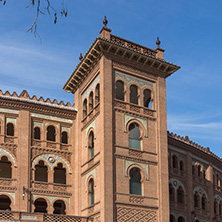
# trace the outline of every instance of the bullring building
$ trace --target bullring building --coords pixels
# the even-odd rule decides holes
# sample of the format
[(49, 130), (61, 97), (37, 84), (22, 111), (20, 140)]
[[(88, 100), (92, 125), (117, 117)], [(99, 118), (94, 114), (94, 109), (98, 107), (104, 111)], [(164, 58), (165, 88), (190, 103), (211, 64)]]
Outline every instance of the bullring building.
[(156, 42), (158, 48), (154, 50), (113, 35), (106, 25), (108, 20), (104, 19), (104, 26), (100, 32), (100, 37), (96, 38), (84, 56), (80, 56), (79, 63), (64, 86), (64, 90), (74, 94), (74, 106), (54, 100), (32, 97), (24, 90), (21, 94), (0, 91), (0, 221), (95, 222), (217, 222), (222, 221), (222, 159), (213, 154), (209, 148), (204, 148), (184, 137), (167, 132), (166, 97), (166, 78), (176, 72), (180, 67), (164, 60), (164, 51), (160, 46), (160, 40)]

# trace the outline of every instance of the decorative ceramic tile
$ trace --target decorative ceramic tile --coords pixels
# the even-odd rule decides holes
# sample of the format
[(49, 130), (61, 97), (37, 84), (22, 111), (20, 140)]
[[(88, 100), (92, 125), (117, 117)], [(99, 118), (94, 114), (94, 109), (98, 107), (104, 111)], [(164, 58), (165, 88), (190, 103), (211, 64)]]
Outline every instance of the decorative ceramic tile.
[(16, 163), (14, 158), (9, 152), (5, 150), (0, 148), (0, 156), (5, 155), (8, 157), (9, 157), (10, 160), (13, 161), (14, 166), (16, 166)]
[(87, 136), (90, 129), (93, 128), (95, 132), (95, 119), (86, 129), (86, 136)]

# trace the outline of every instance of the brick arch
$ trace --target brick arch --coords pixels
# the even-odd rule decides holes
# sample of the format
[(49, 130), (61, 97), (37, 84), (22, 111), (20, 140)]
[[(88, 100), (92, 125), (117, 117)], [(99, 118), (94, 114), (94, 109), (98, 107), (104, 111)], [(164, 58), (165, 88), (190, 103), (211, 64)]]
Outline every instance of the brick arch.
[(170, 178), (169, 183), (172, 184), (173, 188), (174, 186), (175, 191), (181, 186), (183, 189), (185, 194), (186, 192), (186, 190), (183, 184), (183, 183), (176, 179), (171, 179)]
[(10, 161), (13, 162), (14, 167), (17, 167), (15, 159), (13, 154), (10, 153), (10, 152), (0, 148), (0, 159), (2, 156), (6, 156), (10, 159), (8, 160), (12, 160)]
[(40, 196), (35, 196), (33, 200), (32, 199), (33, 209), (33, 213), (34, 211), (34, 204), (37, 199), (41, 199), (40, 198), (45, 200), (47, 204), (47, 206), (46, 210), (48, 211), (48, 209), (49, 209), (51, 204), (49, 199), (45, 196), (44, 196), (38, 195)]
[(196, 187), (193, 189), (193, 193), (194, 195), (196, 191), (199, 195), (201, 197), (202, 197), (204, 193), (208, 201), (208, 196), (204, 189), (200, 187)]
[[(59, 162), (63, 163), (66, 168), (67, 168), (69, 173), (71, 174), (72, 170), (71, 172), (71, 167), (69, 163), (61, 157), (53, 154), (44, 154), (40, 155), (34, 158), (34, 160), (32, 162), (32, 167), (34, 170), (34, 167), (39, 160), (44, 160), (51, 169), (51, 170), (55, 167), (56, 167)], [(52, 158), (55, 160), (52, 162), (50, 162), (50, 158)]]
[[(15, 196), (13, 196), (10, 192), (6, 192), (2, 191), (4, 192), (0, 192), (0, 196), (4, 195), (8, 197), (11, 201), (11, 205), (15, 205)], [(15, 195), (14, 192), (13, 194)]]
[(66, 215), (69, 215), (69, 207), (70, 209), (69, 202), (68, 201), (61, 197), (55, 197), (51, 202), (51, 208), (54, 209), (54, 203), (59, 200), (64, 202), (64, 203), (66, 207), (65, 209)]
[(146, 175), (146, 171), (141, 165), (135, 164), (133, 164), (129, 166), (127, 170), (127, 175), (130, 179), (130, 170), (134, 168), (138, 168), (140, 170), (141, 176), (141, 181), (139, 182), (143, 182), (147, 179)]

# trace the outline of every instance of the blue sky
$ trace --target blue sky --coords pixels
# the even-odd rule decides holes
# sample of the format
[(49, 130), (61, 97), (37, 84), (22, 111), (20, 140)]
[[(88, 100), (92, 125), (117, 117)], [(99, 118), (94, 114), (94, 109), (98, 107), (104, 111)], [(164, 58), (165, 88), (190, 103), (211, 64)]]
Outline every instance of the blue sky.
[[(79, 53), (85, 53), (91, 44), (99, 34), (105, 14), (109, 20), (108, 27), (112, 29), (112, 33), (151, 48), (155, 48), (156, 37), (159, 36), (161, 41), (161, 47), (165, 49), (165, 59), (181, 66), (180, 70), (167, 79), (167, 95), (168, 129), (176, 133), (184, 136), (188, 135), (190, 139), (210, 149), (222, 158), (222, 101), (221, 97), (222, 69), (221, 55), (222, 47), (222, 32), (221, 28), (222, 20), (222, 1), (218, 0), (211, 1), (205, 0), (186, 1), (182, 0), (136, 0), (77, 0), (67, 0), (68, 10), (68, 17), (64, 18), (58, 15), (58, 23), (53, 25), (53, 16), (43, 15), (39, 16), (38, 31), (42, 41), (26, 31), (35, 19), (35, 8), (26, 8), (28, 2), (24, 0), (7, 0), (5, 7), (0, 4), (0, 89), (5, 90), (20, 92), (24, 89), (28, 90), (29, 94), (60, 100), (72, 102), (73, 96), (63, 91), (62, 87), (78, 63)], [(54, 6), (59, 12), (61, 7), (61, 1), (57, 0)]]

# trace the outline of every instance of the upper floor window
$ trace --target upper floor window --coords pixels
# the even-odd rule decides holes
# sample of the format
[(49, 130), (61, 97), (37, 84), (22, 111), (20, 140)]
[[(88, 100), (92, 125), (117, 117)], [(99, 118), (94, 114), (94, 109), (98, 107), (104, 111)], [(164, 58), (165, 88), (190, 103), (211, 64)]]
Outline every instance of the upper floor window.
[(185, 222), (185, 219), (184, 218), (180, 216), (178, 219), (178, 222)]
[(201, 167), (202, 166), (198, 165), (198, 177), (201, 177)]
[(176, 222), (175, 217), (172, 215), (170, 215), (170, 222)]
[(57, 167), (54, 168), (54, 183), (65, 184), (66, 184), (66, 170), (67, 169), (63, 168), (63, 164), (62, 163), (58, 163)]
[(98, 104), (96, 103), (100, 102), (100, 84), (97, 84), (95, 91), (95, 103)]
[(42, 139), (41, 138), (40, 128), (39, 127), (35, 127), (34, 130), (34, 139), (38, 140)]
[(50, 141), (55, 141), (55, 127), (51, 125), (47, 127), (47, 140)]
[(183, 171), (184, 171), (184, 163), (181, 159), (180, 164), (180, 170)]
[(147, 89), (146, 88), (143, 92), (144, 96), (144, 107), (148, 108), (152, 108), (151, 99), (151, 91)]
[(91, 92), (89, 96), (89, 111), (90, 111), (94, 108), (93, 101), (93, 92)]
[(48, 182), (48, 168), (45, 164), (44, 166), (44, 161), (40, 160), (38, 164), (35, 167), (35, 181), (37, 181)]
[(222, 201), (220, 201), (219, 206), (219, 215), (222, 216)]
[(124, 101), (124, 83), (122, 81), (118, 80), (117, 82), (116, 80), (116, 99), (118, 99)]
[(182, 187), (180, 186), (177, 191), (177, 202), (183, 204), (184, 202), (184, 191)]
[(169, 186), (170, 200), (171, 201), (175, 201), (175, 194), (174, 189), (171, 183)]
[(7, 136), (14, 136), (14, 125), (11, 123), (7, 123), (6, 129), (7, 127), (6, 132), (7, 132)]
[(141, 195), (142, 195), (142, 191), (141, 176), (140, 169), (136, 167), (135, 167), (130, 170), (130, 194)]
[(63, 131), (61, 137), (61, 142), (64, 144), (68, 144), (68, 135), (66, 131)]
[(192, 175), (195, 175), (195, 165), (192, 165)]
[(205, 195), (204, 193), (201, 199), (202, 205), (202, 209), (205, 210), (206, 210), (207, 203), (207, 199)]
[(7, 160), (9, 159), (5, 156), (2, 156), (0, 162), (0, 177), (3, 178), (11, 178), (12, 176), (12, 172), (11, 165), (12, 165), (10, 161)]
[(42, 198), (39, 198), (35, 200), (34, 205), (35, 207), (34, 212), (47, 213), (47, 204), (46, 200)]
[(217, 212), (217, 208), (218, 204), (216, 198), (214, 201), (214, 213), (216, 216)]
[(199, 194), (196, 192), (195, 191), (194, 198), (194, 206), (195, 208), (199, 208), (199, 200), (200, 202)]
[(65, 215), (66, 214), (65, 209), (66, 211), (66, 206), (63, 200), (56, 200), (53, 205), (54, 209), (53, 214), (64, 214)]
[(92, 158), (94, 155), (94, 134), (92, 130), (89, 135), (88, 147), (89, 149), (89, 158)]
[(84, 119), (87, 115), (87, 99), (84, 99), (83, 106), (83, 117)]
[(131, 85), (130, 88), (130, 103), (132, 103), (138, 105), (138, 87), (135, 85)]
[(178, 167), (178, 159), (176, 155), (173, 155), (172, 159), (173, 163), (172, 165), (174, 166), (172, 167), (177, 169)]
[(94, 203), (94, 181), (92, 178), (89, 180), (88, 189), (88, 194), (89, 196), (88, 195), (89, 201), (89, 205), (93, 205)]
[(139, 126), (137, 123), (131, 123), (129, 127), (129, 147), (132, 148), (139, 149), (140, 151), (141, 147), (141, 135), (140, 131)]

